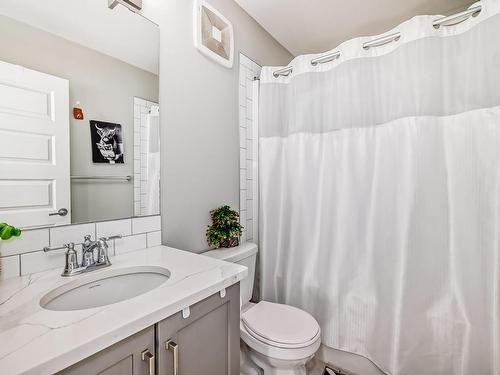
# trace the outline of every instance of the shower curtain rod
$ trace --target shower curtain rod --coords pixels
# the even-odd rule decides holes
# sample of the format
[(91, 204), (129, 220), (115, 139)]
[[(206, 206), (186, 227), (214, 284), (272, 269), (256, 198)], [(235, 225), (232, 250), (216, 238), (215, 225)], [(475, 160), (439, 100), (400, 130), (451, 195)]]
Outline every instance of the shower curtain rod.
[[(442, 26), (453, 26), (459, 24), (472, 17), (476, 17), (481, 12), (482, 8), (481, 4), (473, 4), (465, 11), (452, 15), (439, 18), (435, 20), (432, 24), (434, 28), (438, 29)], [(364, 43), (362, 46), (363, 49), (367, 50), (373, 47), (378, 47), (389, 43), (398, 41), (401, 37), (400, 31), (392, 34), (383, 36)], [(310, 60), (311, 65), (316, 66), (320, 64), (328, 63), (341, 57), (341, 51), (334, 51)], [(289, 76), (293, 71), (292, 65), (273, 71), (273, 77), (278, 78), (281, 76)]]

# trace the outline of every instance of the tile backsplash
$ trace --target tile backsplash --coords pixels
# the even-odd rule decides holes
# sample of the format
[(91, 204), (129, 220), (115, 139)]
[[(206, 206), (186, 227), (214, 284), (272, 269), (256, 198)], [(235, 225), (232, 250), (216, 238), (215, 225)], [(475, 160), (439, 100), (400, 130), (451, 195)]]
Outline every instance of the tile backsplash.
[(254, 186), (257, 177), (255, 168), (253, 166), (257, 156), (257, 140), (255, 134), (254, 128), (257, 122), (254, 118), (253, 110), (255, 101), (253, 87), (254, 79), (260, 77), (261, 67), (256, 63), (240, 52), (239, 59), (239, 120), (240, 152), (240, 223), (244, 228), (242, 236), (242, 242), (257, 240), (257, 216), (254, 207), (257, 202), (256, 192)]
[(149, 216), (92, 223), (61, 226), (49, 228), (25, 230), (20, 237), (0, 242), (0, 280), (42, 271), (54, 268), (64, 268), (65, 249), (45, 253), (42, 249), (46, 246), (56, 247), (69, 242), (75, 242), (75, 248), (79, 254), (79, 261), (81, 257), (81, 245), (85, 235), (89, 234), (93, 239), (121, 234), (124, 238), (109, 241), (109, 257), (152, 246), (161, 245), (161, 215)]

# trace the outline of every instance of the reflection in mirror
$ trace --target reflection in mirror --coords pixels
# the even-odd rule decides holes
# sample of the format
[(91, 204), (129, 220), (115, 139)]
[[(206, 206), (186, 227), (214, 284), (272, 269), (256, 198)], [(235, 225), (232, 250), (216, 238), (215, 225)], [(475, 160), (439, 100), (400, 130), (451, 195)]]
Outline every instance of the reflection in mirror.
[(109, 11), (106, 1), (80, 1), (52, 0), (46, 3), (35, 0), (1, 0), (0, 12), (0, 220), (22, 227), (42, 226), (106, 220), (159, 213), (159, 184), (160, 166), (159, 127), (158, 27), (148, 20), (121, 7)]

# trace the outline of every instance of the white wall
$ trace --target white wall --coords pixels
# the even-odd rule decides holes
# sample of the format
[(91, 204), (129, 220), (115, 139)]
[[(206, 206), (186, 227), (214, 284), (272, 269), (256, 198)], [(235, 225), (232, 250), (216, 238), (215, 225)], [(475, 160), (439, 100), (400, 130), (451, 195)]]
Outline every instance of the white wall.
[[(228, 204), (238, 210), (239, 206), (239, 139), (238, 110), (239, 72), (237, 60), (232, 69), (225, 68), (204, 57), (193, 46), (192, 20), (193, 0), (166, 0), (160, 3), (156, 0), (145, 0), (145, 14), (160, 25), (160, 81), (162, 180), (162, 214), (163, 244), (200, 253), (208, 248), (205, 238), (205, 231), (209, 221), (209, 211), (224, 204)], [(235, 34), (235, 57), (241, 51), (261, 65), (281, 65), (289, 62), (292, 56), (267, 33), (232, 0), (211, 0), (211, 4), (233, 23)]]

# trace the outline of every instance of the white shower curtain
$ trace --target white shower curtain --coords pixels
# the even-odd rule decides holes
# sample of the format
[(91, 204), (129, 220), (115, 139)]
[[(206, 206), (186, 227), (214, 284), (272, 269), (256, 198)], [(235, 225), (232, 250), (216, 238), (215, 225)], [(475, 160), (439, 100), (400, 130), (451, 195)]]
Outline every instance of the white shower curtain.
[(457, 25), (436, 29), (432, 26), (435, 16), (418, 16), (388, 33), (401, 32), (400, 40), (364, 51), (361, 44), (374, 38), (359, 38), (339, 45), (340, 59), (314, 67), (309, 63), (313, 55), (297, 57), (291, 64), (293, 71), (289, 76), (273, 77), (276, 68), (265, 67), (262, 74), (259, 105), (261, 294), (263, 299), (294, 305), (308, 311), (316, 317), (322, 329), (322, 340), (325, 345), (366, 356), (388, 374), (459, 374), (500, 375), (499, 211), (500, 183), (500, 5), (498, 1), (482, 1), (482, 13)]

